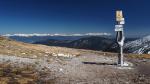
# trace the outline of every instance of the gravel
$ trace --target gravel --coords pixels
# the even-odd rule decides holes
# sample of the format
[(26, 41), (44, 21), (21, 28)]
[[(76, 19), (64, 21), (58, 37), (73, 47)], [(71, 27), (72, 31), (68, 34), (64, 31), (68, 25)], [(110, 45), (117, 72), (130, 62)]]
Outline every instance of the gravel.
[[(53, 81), (53, 84), (137, 84), (140, 82), (139, 77), (141, 74), (145, 74), (141, 68), (137, 66), (125, 67), (124, 68), (116, 66), (116, 57), (110, 57), (93, 54), (84, 54), (78, 57), (69, 58), (59, 57), (55, 57), (51, 63), (50, 61), (50, 63), (45, 60), (49, 59), (44, 56), (42, 57), (44, 58), (38, 59), (24, 58), (13, 56), (8, 56), (0, 55), (0, 63), (2, 63), (9, 62), (18, 66), (23, 66), (22, 64), (36, 65), (36, 69), (40, 71), (42, 71), (44, 67), (44, 69), (48, 69), (48, 73), (49, 72), (43, 79)], [(148, 77), (144, 76), (145, 77), (146, 77), (142, 82), (143, 84), (149, 82), (150, 82), (149, 75)], [(141, 67), (146, 69), (144, 65), (140, 65)], [(130, 64), (132, 62), (126, 62)], [(148, 66), (150, 65), (146, 65), (146, 67)], [(150, 61), (145, 61), (148, 62)]]

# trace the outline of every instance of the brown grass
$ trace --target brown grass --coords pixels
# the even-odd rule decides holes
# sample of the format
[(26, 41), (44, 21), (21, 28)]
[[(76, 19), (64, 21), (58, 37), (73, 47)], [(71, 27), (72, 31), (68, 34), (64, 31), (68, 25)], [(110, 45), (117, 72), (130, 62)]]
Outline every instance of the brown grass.
[(65, 54), (78, 55), (80, 54), (77, 50), (69, 48), (65, 48), (52, 46), (51, 47), (49, 46), (41, 45), (31, 44), (20, 42), (19, 42), (12, 40), (2, 37), (0, 37), (0, 47), (1, 51), (0, 49), (0, 54), (6, 55), (10, 55), (19, 56), (32, 58), (32, 56), (36, 56), (39, 57), (47, 55), (48, 56), (52, 56), (52, 53), (61, 53)]
[(26, 66), (27, 67), (21, 68), (17, 67), (13, 67), (8, 63), (4, 64), (0, 64), (0, 84), (31, 84), (32, 81), (32, 84), (35, 84), (38, 79), (38, 75), (34, 69), (34, 67), (30, 67), (30, 68)]
[(146, 59), (150, 59), (150, 54), (126, 54), (127, 57), (133, 58)]

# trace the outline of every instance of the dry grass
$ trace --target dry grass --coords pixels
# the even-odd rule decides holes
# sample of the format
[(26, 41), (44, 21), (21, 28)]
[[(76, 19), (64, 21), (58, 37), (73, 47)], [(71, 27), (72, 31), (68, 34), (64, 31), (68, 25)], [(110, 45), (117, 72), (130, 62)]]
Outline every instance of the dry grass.
[(150, 59), (150, 54), (126, 54), (127, 57), (133, 58), (146, 59)]
[(36, 82), (38, 79), (38, 75), (34, 69), (34, 67), (29, 67), (27, 66), (23, 68), (15, 67), (13, 67), (8, 63), (4, 64), (0, 64), (0, 84), (36, 84)]
[(21, 42), (17, 42), (13, 40), (8, 39), (3, 37), (0, 37), (0, 47), (1, 51), (0, 49), (0, 54), (6, 55), (10, 55), (19, 56), (32, 58), (33, 57), (37, 58), (43, 56), (52, 56), (52, 53), (60, 53), (74, 55), (78, 55), (80, 54), (77, 50), (69, 48), (56, 47), (52, 46), (51, 47), (49, 46), (42, 45), (30, 44)]

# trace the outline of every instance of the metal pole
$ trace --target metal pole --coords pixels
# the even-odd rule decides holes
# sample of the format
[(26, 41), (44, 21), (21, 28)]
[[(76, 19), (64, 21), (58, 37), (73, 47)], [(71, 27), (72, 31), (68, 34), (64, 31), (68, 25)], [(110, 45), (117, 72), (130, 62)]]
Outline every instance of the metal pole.
[(123, 56), (123, 46), (120, 46), (120, 64), (122, 67), (124, 63)]
[(124, 65), (123, 52), (124, 39), (125, 37), (124, 38), (123, 25), (125, 24), (122, 11), (116, 11), (116, 17), (117, 25), (115, 25), (115, 30), (117, 33), (117, 37), (116, 35), (117, 42), (119, 46), (119, 52), (120, 50), (118, 57), (118, 64), (119, 66), (123, 66)]
[(124, 62), (123, 56), (124, 58), (123, 53), (123, 45), (120, 44), (120, 42), (118, 42), (119, 48), (118, 61), (118, 65), (123, 66)]

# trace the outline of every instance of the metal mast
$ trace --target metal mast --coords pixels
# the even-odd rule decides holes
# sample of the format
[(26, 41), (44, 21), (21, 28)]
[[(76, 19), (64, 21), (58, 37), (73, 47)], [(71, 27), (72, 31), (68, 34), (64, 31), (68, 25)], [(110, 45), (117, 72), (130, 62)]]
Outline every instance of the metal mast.
[(119, 46), (120, 50), (118, 57), (118, 65), (123, 66), (124, 64), (124, 60), (123, 57), (124, 59), (123, 52), (123, 47), (125, 38), (124, 34), (124, 30), (123, 26), (125, 23), (125, 19), (124, 19), (122, 10), (118, 10), (117, 12), (116, 10), (116, 20), (115, 31), (117, 32), (116, 39)]

